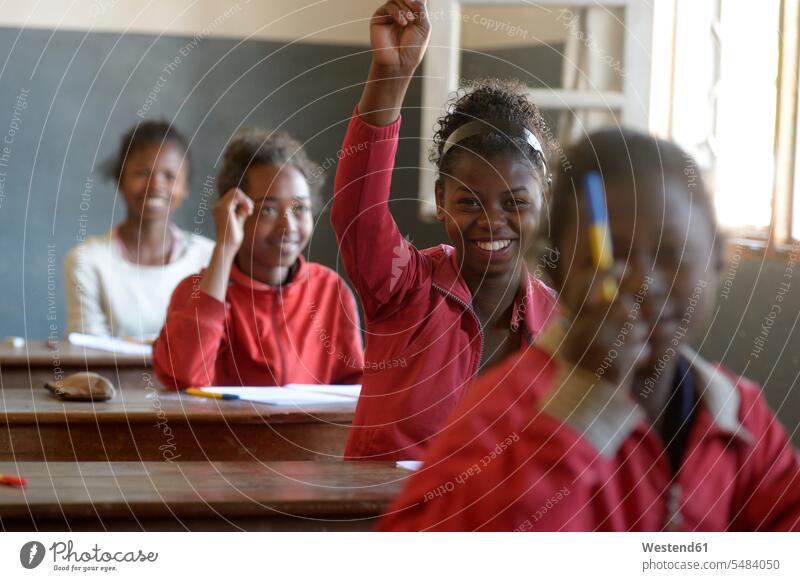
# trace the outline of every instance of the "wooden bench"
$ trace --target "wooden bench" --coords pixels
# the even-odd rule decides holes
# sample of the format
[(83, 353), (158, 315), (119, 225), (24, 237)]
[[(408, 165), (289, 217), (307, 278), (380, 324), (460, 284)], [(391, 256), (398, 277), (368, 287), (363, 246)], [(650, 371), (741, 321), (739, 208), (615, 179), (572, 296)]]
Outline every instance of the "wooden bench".
[(62, 402), (42, 387), (30, 389), (11, 389), (0, 391), (0, 461), (123, 461), (216, 460), (221, 461), (337, 459), (341, 458), (356, 403), (318, 405), (302, 409), (286, 406), (274, 406), (243, 401), (218, 400), (150, 389), (123, 389), (109, 402)]
[(0, 487), (0, 529), (8, 531), (132, 531), (323, 530), (370, 530), (411, 473), (390, 463), (341, 462), (78, 462), (0, 463), (0, 473), (14, 473), (29, 479), (26, 488)]

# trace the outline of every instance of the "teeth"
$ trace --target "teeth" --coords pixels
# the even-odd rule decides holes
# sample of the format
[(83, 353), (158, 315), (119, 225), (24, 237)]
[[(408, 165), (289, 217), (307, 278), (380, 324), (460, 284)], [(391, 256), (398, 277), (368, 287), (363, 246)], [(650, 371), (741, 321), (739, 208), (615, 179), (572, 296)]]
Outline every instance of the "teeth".
[(147, 198), (146, 203), (146, 205), (151, 206), (162, 207), (167, 205), (167, 200), (163, 198)]
[(511, 241), (509, 240), (497, 240), (499, 241), (486, 242), (480, 241), (476, 242), (477, 246), (482, 249), (488, 251), (498, 251), (503, 249), (510, 245)]

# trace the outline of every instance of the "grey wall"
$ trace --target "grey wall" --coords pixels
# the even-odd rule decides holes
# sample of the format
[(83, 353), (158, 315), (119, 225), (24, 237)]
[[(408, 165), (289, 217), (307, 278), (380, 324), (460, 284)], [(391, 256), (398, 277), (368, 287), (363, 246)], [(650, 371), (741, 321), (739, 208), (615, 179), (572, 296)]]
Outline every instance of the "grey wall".
[(800, 315), (800, 280), (795, 280), (800, 274), (800, 254), (786, 255), (765, 261), (739, 248), (734, 248), (733, 255), (723, 274), (723, 285), (718, 297), (717, 314), (710, 323), (707, 333), (698, 344), (700, 351), (708, 358), (722, 362), (732, 370), (757, 381), (762, 385), (768, 401), (796, 443), (800, 446), (800, 387), (797, 382), (800, 371), (800, 331), (797, 326)]
[[(307, 144), (308, 154), (319, 163), (335, 157), (370, 63), (362, 48), (295, 44), (288, 46), (269, 42), (205, 39), (192, 46), (189, 38), (34, 30), (0, 29), (0, 54), (8, 56), (0, 71), (0, 141), (11, 131), (7, 167), (0, 166), (0, 244), (4, 254), (0, 266), (0, 336), (47, 337), (53, 324), (56, 334), (62, 336), (65, 324), (62, 259), (84, 234), (101, 234), (123, 218), (123, 209), (112, 185), (97, 174), (96, 167), (116, 151), (121, 134), (139, 119), (138, 112), (147, 118), (169, 118), (190, 137), (193, 160), (192, 196), (179, 211), (175, 220), (180, 226), (213, 235), (212, 217), (202, 209), (215, 201), (202, 198), (202, 183), (216, 172), (216, 164), (228, 137), (242, 124), (285, 128)], [(403, 168), (395, 178), (397, 197), (416, 198), (418, 152), (415, 138), (418, 134), (419, 82), (411, 85), (398, 161)], [(406, 201), (395, 206), (401, 227), (422, 245), (438, 242), (438, 226), (418, 224), (416, 202)], [(336, 250), (327, 211), (322, 215), (309, 251), (312, 259), (335, 266)], [(329, 199), (336, 166), (328, 168), (324, 193)]]

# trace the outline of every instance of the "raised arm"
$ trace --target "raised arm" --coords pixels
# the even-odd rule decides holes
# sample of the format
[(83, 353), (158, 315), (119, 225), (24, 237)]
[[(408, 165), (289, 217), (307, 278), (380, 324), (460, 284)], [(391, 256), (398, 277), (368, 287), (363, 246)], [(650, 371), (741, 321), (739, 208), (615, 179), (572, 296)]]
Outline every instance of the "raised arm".
[(224, 339), (225, 329), (225, 297), (233, 262), (243, 240), (244, 221), (253, 213), (253, 202), (240, 189), (232, 189), (216, 203), (214, 210), (217, 242), (208, 267), (202, 274), (189, 277), (179, 284), (173, 293), (168, 310), (165, 324), (154, 347), (153, 366), (160, 380), (169, 388), (180, 389), (210, 385), (215, 382), (215, 366), (218, 353)]
[(341, 151), (334, 187), (334, 200), (331, 219), (346, 269), (361, 299), (367, 319), (373, 319), (400, 302), (405, 291), (412, 287), (419, 273), (421, 259), (415, 248), (402, 237), (388, 208), (391, 181), (400, 123), (400, 110), (411, 79), (424, 54), (430, 31), (425, 2), (398, 2), (384, 3), (374, 14), (370, 24), (372, 62), (369, 75), (356, 111), (349, 125)]
[(377, 9), (370, 22), (370, 37), (372, 52), (372, 61), (368, 79), (359, 102), (358, 111), (364, 122), (375, 126), (386, 126), (392, 124), (399, 118), (400, 110), (413, 74), (424, 56), (430, 33), (430, 25), (425, 2), (406, 1), (387, 2)]
[(254, 212), (254, 205), (252, 201), (242, 190), (237, 188), (229, 190), (215, 205), (214, 212), (216, 227), (216, 244), (208, 267), (204, 272), (199, 288), (205, 293), (219, 301), (224, 301), (233, 263), (244, 238), (244, 221)]

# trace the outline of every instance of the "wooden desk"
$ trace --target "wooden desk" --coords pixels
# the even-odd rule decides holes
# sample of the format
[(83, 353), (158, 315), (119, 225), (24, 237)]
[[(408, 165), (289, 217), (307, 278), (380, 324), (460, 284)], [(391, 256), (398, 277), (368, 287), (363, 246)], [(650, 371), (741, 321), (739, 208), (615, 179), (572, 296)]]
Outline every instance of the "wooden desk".
[(244, 401), (227, 401), (148, 390), (121, 391), (109, 402), (61, 402), (44, 388), (0, 390), (0, 461), (69, 461), (258, 460), (296, 460), (341, 458), (356, 403), (319, 405), (303, 409), (256, 404)]
[(29, 485), (23, 489), (0, 486), (0, 530), (31, 531), (83, 530), (100, 531), (180, 530), (201, 531), (244, 530), (369, 530), (411, 473), (390, 463), (344, 462), (212, 462), (19, 463), (2, 462), (0, 472), (17, 473), (28, 479)]
[(81, 371), (93, 371), (104, 375), (116, 385), (129, 389), (135, 387), (144, 388), (150, 384), (160, 385), (151, 370), (151, 358), (147, 356), (118, 354), (75, 346), (64, 341), (56, 343), (52, 348), (44, 341), (28, 341), (24, 347), (16, 348), (6, 344), (0, 344), (0, 388), (41, 388), (46, 382), (55, 380), (60, 372), (62, 376)]

